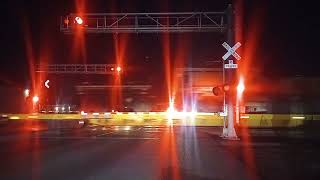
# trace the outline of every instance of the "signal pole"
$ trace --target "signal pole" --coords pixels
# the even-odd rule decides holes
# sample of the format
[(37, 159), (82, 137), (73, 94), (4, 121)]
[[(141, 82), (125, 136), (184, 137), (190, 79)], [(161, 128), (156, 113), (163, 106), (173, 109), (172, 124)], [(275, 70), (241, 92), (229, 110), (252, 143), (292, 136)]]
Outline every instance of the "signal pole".
[[(235, 109), (236, 96), (234, 91), (228, 91), (225, 98), (226, 102), (227, 118), (228, 123), (227, 124), (227, 129), (224, 128), (223, 134), (223, 138), (231, 140), (236, 140), (240, 139), (238, 138), (234, 127)], [(227, 43), (232, 45), (235, 44), (234, 33), (234, 12), (233, 8), (231, 4), (229, 4), (227, 10)], [(235, 77), (236, 77), (235, 69), (229, 68), (224, 70), (226, 73), (226, 83), (230, 85), (232, 87), (236, 87)], [(231, 57), (230, 55), (229, 60), (233, 60), (233, 59), (232, 55)], [(224, 61), (224, 65), (229, 61)], [(222, 67), (225, 68), (225, 66)]]

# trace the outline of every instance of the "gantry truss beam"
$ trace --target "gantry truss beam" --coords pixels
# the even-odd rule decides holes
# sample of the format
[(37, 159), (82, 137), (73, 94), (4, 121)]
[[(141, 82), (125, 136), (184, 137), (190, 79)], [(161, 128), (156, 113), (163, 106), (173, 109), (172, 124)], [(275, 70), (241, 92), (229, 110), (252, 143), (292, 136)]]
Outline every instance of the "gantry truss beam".
[(114, 64), (49, 64), (47, 65), (40, 65), (36, 66), (36, 72), (40, 72), (58, 74), (113, 74), (117, 72), (116, 67), (118, 67)]
[[(178, 13), (94, 13), (77, 15), (79, 14), (72, 14), (61, 17), (60, 31), (67, 34), (72, 33), (80, 29), (87, 33), (150, 33), (173, 32), (225, 32), (227, 25), (224, 20), (226, 15), (226, 12), (180, 12)], [(76, 23), (75, 18), (79, 17), (84, 21), (81, 25)]]

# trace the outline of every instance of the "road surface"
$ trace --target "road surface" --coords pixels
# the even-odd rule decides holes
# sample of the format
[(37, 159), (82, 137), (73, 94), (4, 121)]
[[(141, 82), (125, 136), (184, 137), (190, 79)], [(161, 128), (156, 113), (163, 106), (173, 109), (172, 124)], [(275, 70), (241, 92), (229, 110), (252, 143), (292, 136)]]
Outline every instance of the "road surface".
[(219, 137), (221, 129), (216, 127), (131, 127), (127, 126), (117, 127), (106, 127), (89, 125), (81, 128), (71, 129), (41, 129), (41, 126), (32, 129), (24, 128), (9, 123), (0, 126), (0, 145), (1, 163), (0, 179), (29, 179), (38, 180), (42, 179), (57, 180), (63, 179), (72, 180), (133, 179), (142, 180), (165, 179), (182, 180), (186, 179), (195, 180), (226, 180), (257, 179), (320, 179), (320, 157), (316, 156), (320, 153), (319, 140), (301, 138), (296, 134), (286, 132), (285, 135), (266, 130), (253, 130), (242, 132), (241, 141), (230, 141), (224, 140)]

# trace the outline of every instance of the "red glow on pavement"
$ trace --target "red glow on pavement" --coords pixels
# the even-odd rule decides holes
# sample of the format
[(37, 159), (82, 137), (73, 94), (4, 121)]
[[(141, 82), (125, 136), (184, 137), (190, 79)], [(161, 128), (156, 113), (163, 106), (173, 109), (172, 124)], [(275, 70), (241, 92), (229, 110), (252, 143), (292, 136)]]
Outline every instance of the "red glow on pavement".
[(180, 169), (177, 153), (177, 149), (173, 127), (168, 127), (163, 133), (160, 144), (160, 157), (159, 172), (161, 179), (167, 179), (180, 180), (181, 178)]
[(34, 131), (39, 131), (40, 130), (39, 127), (32, 127), (31, 130)]
[(31, 171), (31, 179), (36, 180), (41, 179), (40, 176), (42, 171), (41, 170), (42, 164), (41, 166), (40, 151), (40, 141), (36, 134), (36, 136), (37, 137), (33, 138), (32, 145), (32, 157), (31, 166), (33, 167)]

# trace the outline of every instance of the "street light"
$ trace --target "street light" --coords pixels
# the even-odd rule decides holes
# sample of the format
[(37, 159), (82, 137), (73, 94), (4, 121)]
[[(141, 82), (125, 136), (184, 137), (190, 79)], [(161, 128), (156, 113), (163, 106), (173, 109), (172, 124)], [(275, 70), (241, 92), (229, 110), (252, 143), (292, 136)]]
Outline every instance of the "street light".
[(121, 67), (119, 66), (115, 69), (119, 72), (121, 71)]

